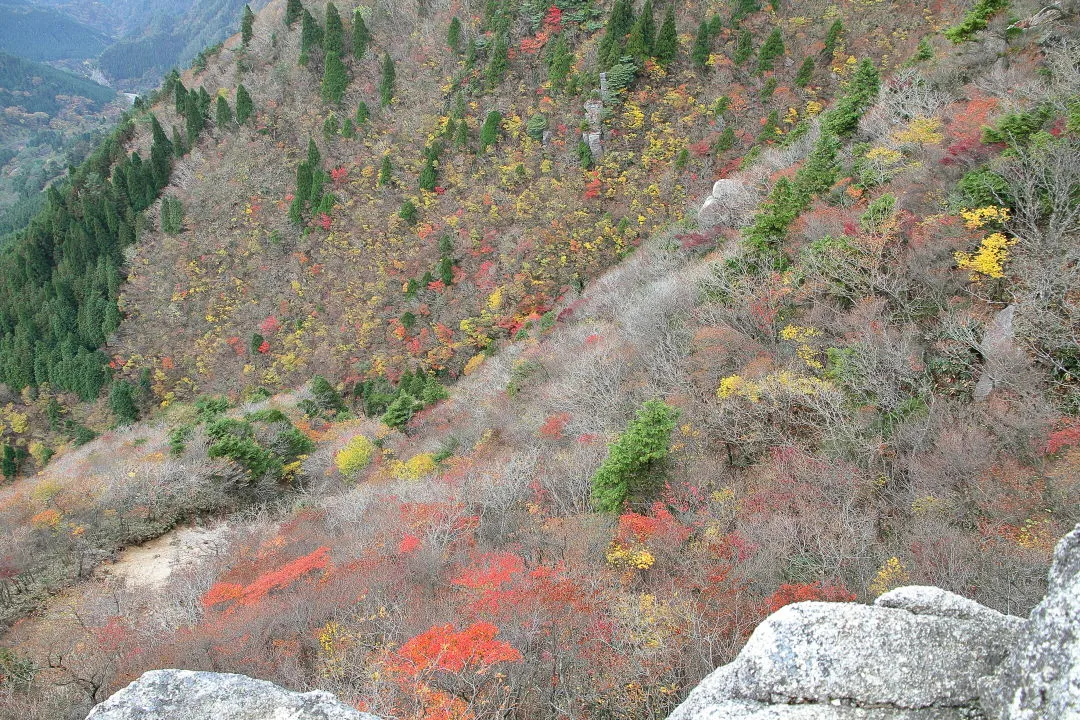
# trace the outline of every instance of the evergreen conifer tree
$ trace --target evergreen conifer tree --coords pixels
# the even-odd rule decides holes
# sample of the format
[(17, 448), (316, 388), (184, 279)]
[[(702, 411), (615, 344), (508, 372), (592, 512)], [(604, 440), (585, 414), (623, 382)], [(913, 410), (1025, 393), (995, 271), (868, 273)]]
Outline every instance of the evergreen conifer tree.
[(246, 47), (253, 37), (253, 25), (255, 17), (248, 4), (244, 6), (241, 27), (242, 45)]
[(341, 136), (346, 139), (352, 139), (356, 136), (355, 127), (352, 118), (346, 117), (342, 124), (341, 131)]
[(661, 65), (668, 65), (674, 60), (678, 47), (678, 37), (673, 4), (668, 6), (654, 46), (654, 54)]
[(173, 149), (174, 156), (177, 158), (183, 157), (186, 152), (186, 148), (182, 138), (177, 128), (173, 125), (172, 132), (172, 137), (171, 142)]
[(563, 90), (573, 64), (573, 56), (563, 33), (560, 33), (548, 52), (547, 62), (548, 66), (548, 77), (554, 89)]
[(402, 204), (398, 213), (400, 218), (410, 225), (415, 224), (417, 220), (417, 209), (414, 203), (410, 200), (406, 199)]
[(655, 22), (653, 4), (652, 0), (645, 0), (642, 9), (641, 14), (635, 24), (641, 26), (641, 31), (643, 40), (648, 51), (649, 56), (653, 56), (655, 52), (655, 45), (657, 34), (657, 30)]
[(486, 72), (486, 81), (488, 89), (493, 89), (499, 85), (503, 78), (508, 68), (508, 51), (509, 47), (506, 35), (501, 35), (496, 38), (492, 48)]
[(625, 53), (632, 58), (640, 66), (644, 64), (644, 60), (650, 56), (650, 48), (645, 38), (642, 20), (645, 16), (641, 16), (632, 28), (628, 39), (626, 45)]
[(774, 66), (774, 60), (784, 54), (785, 48), (781, 31), (779, 28), (775, 28), (770, 34), (759, 50), (758, 72), (763, 72), (772, 70)]
[(826, 56), (832, 56), (837, 44), (844, 29), (842, 20), (837, 19), (828, 29), (824, 43), (822, 54)]
[(337, 54), (340, 61), (340, 56), (344, 50), (344, 30), (339, 12), (333, 2), (329, 2), (326, 7), (324, 46), (325, 51), (329, 54)]
[(468, 126), (465, 120), (461, 119), (458, 123), (454, 137), (454, 145), (460, 148), (466, 148), (468, 145)]
[(323, 37), (323, 31), (321, 27), (308, 10), (304, 9), (302, 19), (301, 44), (299, 62), (301, 66), (307, 65), (310, 58), (310, 53), (313, 48), (322, 46)]
[(812, 57), (807, 57), (800, 67), (794, 79), (794, 84), (799, 87), (806, 87), (811, 82), (815, 65), (814, 61)]
[(461, 37), (462, 27), (460, 21), (457, 16), (453, 16), (449, 25), (447, 36), (447, 43), (449, 47), (454, 53), (461, 53)]
[(216, 107), (215, 123), (218, 129), (223, 130), (227, 128), (232, 123), (233, 115), (227, 100), (224, 96), (218, 96)]
[(480, 131), (479, 144), (480, 142), (479, 152), (484, 153), (488, 147), (494, 144), (497, 138), (499, 129), (502, 119), (501, 113), (493, 110), (489, 112)]
[(691, 58), (696, 65), (702, 68), (706, 67), (711, 51), (711, 35), (706, 21), (702, 21), (699, 26), (691, 52)]
[(109, 407), (120, 426), (130, 424), (138, 420), (139, 412), (136, 397), (138, 392), (133, 385), (125, 380), (113, 383), (109, 396)]
[(735, 51), (732, 58), (735, 64), (740, 65), (746, 62), (753, 54), (753, 38), (751, 32), (746, 29), (740, 29)]
[(204, 124), (204, 117), (199, 106), (199, 99), (197, 93), (193, 92), (188, 92), (185, 104), (185, 111), (186, 127), (189, 145), (194, 145), (198, 138)]
[(347, 71), (338, 53), (327, 51), (321, 89), (323, 102), (340, 105), (348, 82)]
[(198, 105), (199, 111), (202, 115), (204, 120), (208, 118), (212, 102), (210, 95), (208, 93), (204, 87), (200, 86), (198, 93)]
[(185, 114), (186, 108), (187, 90), (178, 77), (174, 85), (174, 95), (175, 111), (179, 114)]
[(631, 0), (616, 0), (612, 8), (611, 14), (605, 30), (606, 34), (611, 34), (621, 41), (630, 31), (634, 23), (634, 15)]
[(321, 155), (317, 145), (314, 140), (315, 139), (309, 137), (309, 143), (308, 148), (307, 161), (313, 172), (321, 167)]
[(358, 7), (354, 12), (353, 18), (352, 41), (353, 55), (357, 60), (361, 60), (366, 53), (371, 41), (371, 35), (361, 12), (361, 8)]
[(287, 0), (286, 9), (284, 20), (285, 24), (290, 28), (301, 17), (304, 10), (301, 0)]
[(392, 179), (392, 163), (389, 155), (388, 154), (383, 157), (377, 181), (377, 186), (382, 187), (388, 185)]
[(620, 513), (627, 502), (640, 503), (649, 501), (663, 483), (663, 464), (669, 453), (672, 432), (680, 412), (660, 401), (652, 400), (644, 403), (626, 429), (609, 448), (608, 456), (591, 479), (593, 505), (600, 512)]
[(357, 126), (363, 126), (368, 120), (370, 116), (370, 111), (366, 103), (361, 100), (358, 104), (355, 118)]
[(152, 139), (153, 145), (160, 145), (166, 152), (171, 154), (173, 150), (171, 142), (166, 135), (156, 116), (157, 115), (151, 114)]
[(437, 171), (436, 166), (437, 158), (433, 152), (429, 152), (419, 177), (419, 189), (431, 192), (435, 190), (437, 179)]
[(244, 124), (253, 113), (253, 102), (248, 92), (243, 84), (239, 84), (236, 93), (236, 119), (239, 124)]
[(380, 104), (382, 108), (390, 105), (394, 97), (396, 78), (396, 72), (394, 62), (388, 53), (384, 52), (382, 67), (382, 78), (380, 84)]

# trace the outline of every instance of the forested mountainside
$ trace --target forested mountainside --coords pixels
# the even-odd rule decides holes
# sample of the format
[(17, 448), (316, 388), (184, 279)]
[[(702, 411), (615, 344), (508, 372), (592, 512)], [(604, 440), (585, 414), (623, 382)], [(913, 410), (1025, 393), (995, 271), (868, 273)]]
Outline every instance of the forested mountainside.
[(73, 58), (93, 57), (102, 51), (108, 42), (107, 34), (96, 30), (56, 10), (37, 6), (25, 0), (1, 0), (0, 5), (0, 50), (33, 61), (59, 60)]
[[(240, 672), (297, 689), (320, 687), (385, 718), (663, 718), (708, 671), (732, 658), (766, 613), (798, 599), (870, 600), (901, 584), (935, 584), (1006, 612), (1025, 614), (1043, 593), (1052, 544), (1078, 519), (1080, 265), (1080, 47), (1075, 16), (1022, 2), (647, 2), (328, 3), (272, 2), (193, 69), (171, 75), (49, 199), (43, 212), (0, 257), (0, 378), (5, 383), (0, 602), (8, 628), (0, 655), (7, 712), (22, 718), (76, 716), (148, 668), (171, 667)], [(124, 549), (194, 521), (210, 526), (211, 548), (144, 566)]]
[(117, 93), (86, 78), (0, 52), (0, 108), (4, 112), (0, 121), (0, 240), (16, 230), (24, 228), (43, 206), (43, 189), (70, 166), (79, 164), (100, 140), (95, 134), (104, 134), (122, 113)]

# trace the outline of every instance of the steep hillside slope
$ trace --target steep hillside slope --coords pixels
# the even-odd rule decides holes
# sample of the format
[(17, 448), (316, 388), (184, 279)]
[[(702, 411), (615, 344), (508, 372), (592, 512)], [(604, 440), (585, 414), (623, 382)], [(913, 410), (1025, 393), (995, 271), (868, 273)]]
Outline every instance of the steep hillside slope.
[[(934, 584), (1008, 613), (1023, 614), (1042, 596), (1053, 541), (1077, 522), (1080, 131), (1080, 46), (1071, 20), (1007, 29), (1036, 6), (852, 3), (701, 8), (634, 5), (490, 3), (474, 17), (460, 7), (292, 3), (273, 3), (201, 67), (176, 76), (99, 151), (5, 260), (0, 373), (24, 403), (5, 408), (6, 468), (41, 468), (0, 496), (4, 618), (16, 622), (5, 638), (10, 712), (25, 718), (77, 713), (151, 667), (237, 671), (297, 689), (321, 688), (385, 718), (663, 718), (703, 676), (732, 658), (765, 614), (797, 600), (871, 600), (904, 583)], [(148, 587), (122, 586), (91, 570), (118, 550), (192, 518), (230, 513), (230, 548)]]

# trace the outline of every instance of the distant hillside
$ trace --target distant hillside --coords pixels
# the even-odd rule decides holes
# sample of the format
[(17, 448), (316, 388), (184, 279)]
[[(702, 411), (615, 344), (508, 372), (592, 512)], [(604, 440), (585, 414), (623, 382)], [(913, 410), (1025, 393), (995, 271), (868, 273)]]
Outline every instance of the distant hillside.
[(112, 0), (106, 3), (99, 0), (35, 0), (35, 5), (52, 7), (64, 12), (83, 23), (110, 36), (120, 38), (141, 34), (158, 19), (166, 17), (181, 17), (199, 1), (197, 0)]
[[(148, 16), (146, 25), (105, 50), (98, 59), (98, 66), (114, 84), (125, 89), (140, 90), (156, 87), (162, 77), (169, 69), (188, 65), (203, 49), (218, 43), (239, 29), (240, 17), (245, 4), (244, 0), (197, 0), (171, 9), (168, 15), (157, 14)], [(254, 10), (266, 5), (267, 0), (248, 3)], [(153, 5), (153, 0), (144, 0), (143, 6)]]
[(52, 9), (33, 6), (23, 0), (0, 0), (0, 50), (32, 60), (42, 61), (96, 57), (110, 41), (107, 36), (65, 14)]
[(18, 106), (31, 113), (42, 112), (53, 114), (59, 111), (66, 103), (60, 98), (64, 96), (76, 96), (86, 98), (95, 107), (100, 107), (116, 98), (116, 92), (90, 80), (40, 63), (33, 62), (0, 52), (0, 108)]

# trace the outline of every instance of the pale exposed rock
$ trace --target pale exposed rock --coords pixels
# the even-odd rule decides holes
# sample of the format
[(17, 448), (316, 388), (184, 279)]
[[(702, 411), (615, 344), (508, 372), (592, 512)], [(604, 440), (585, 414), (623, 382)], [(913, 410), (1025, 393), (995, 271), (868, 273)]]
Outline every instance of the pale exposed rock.
[(711, 194), (706, 198), (698, 214), (699, 222), (704, 226), (727, 225), (735, 227), (742, 226), (754, 212), (757, 200), (756, 195), (748, 189), (743, 182), (733, 179), (720, 179), (714, 183)]
[(1080, 716), (1080, 525), (1056, 546), (1046, 597), (1033, 611), (1020, 633), (1016, 646), (996, 673), (981, 682), (982, 704), (988, 716), (994, 720), (1077, 720)]
[[(976, 712), (979, 679), (991, 673), (1007, 653), (1023, 620), (1010, 618), (947, 592), (929, 588), (909, 588), (891, 592), (876, 606), (813, 602), (792, 604), (771, 615), (755, 631), (735, 661), (708, 676), (672, 716), (672, 720), (699, 720), (703, 718), (874, 718), (967, 717)], [(771, 714), (770, 707), (744, 703), (748, 700), (770, 705), (786, 714)], [(924, 710), (919, 714), (896, 714), (905, 710)], [(857, 708), (874, 714), (852, 714)]]
[(974, 398), (978, 401), (984, 401), (995, 388), (1003, 382), (1010, 368), (1023, 360), (1022, 355), (1013, 342), (1016, 305), (1010, 305), (997, 313), (987, 326), (979, 349), (984, 361), (983, 370), (974, 390)]
[(178, 670), (159, 670), (146, 673), (93, 709), (86, 720), (379, 720), (374, 716), (360, 712), (345, 705), (328, 692), (294, 693), (269, 682), (253, 679), (242, 675)]
[(977, 620), (996, 625), (1004, 625), (1006, 631), (1017, 632), (1024, 624), (1024, 619), (1016, 616), (1006, 615), (969, 599), (933, 586), (905, 586), (893, 590), (882, 595), (874, 602), (875, 606), (906, 610), (915, 614), (954, 618), (966, 620)]
[(883, 708), (862, 708), (842, 705), (822, 704), (771, 704), (746, 700), (730, 700), (702, 708), (698, 714), (681, 716), (692, 717), (696, 720), (970, 720), (976, 717), (971, 711), (961, 708), (937, 708), (917, 710), (910, 710)]

